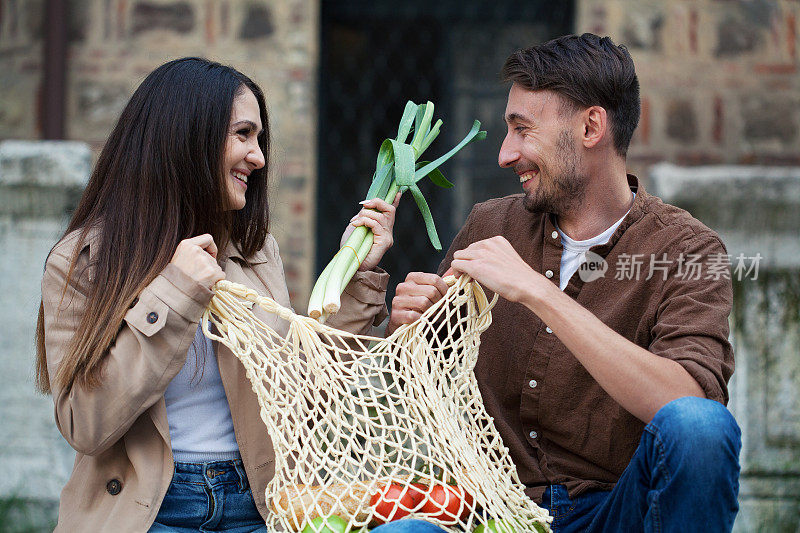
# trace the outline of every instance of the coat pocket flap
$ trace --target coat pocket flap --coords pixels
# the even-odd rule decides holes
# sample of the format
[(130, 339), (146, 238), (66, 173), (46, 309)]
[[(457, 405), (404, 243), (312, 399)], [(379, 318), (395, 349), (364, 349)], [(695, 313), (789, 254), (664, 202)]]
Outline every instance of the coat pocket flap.
[(151, 295), (142, 293), (138, 301), (126, 314), (124, 318), (129, 325), (139, 331), (146, 336), (150, 337), (163, 328), (166, 323), (167, 317), (170, 310), (165, 303)]

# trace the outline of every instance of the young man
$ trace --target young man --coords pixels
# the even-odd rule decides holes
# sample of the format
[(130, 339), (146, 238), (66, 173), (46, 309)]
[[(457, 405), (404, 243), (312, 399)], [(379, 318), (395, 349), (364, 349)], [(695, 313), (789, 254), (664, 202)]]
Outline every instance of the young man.
[[(499, 164), (517, 173), (524, 193), (476, 204), (438, 271), (467, 274), (501, 297), (494, 309), (492, 326), (484, 333), (476, 373), (485, 405), (513, 458), (528, 495), (554, 515), (553, 529), (558, 532), (611, 531), (730, 531), (737, 511), (740, 431), (727, 409), (727, 384), (735, 365), (727, 331), (733, 295), (729, 273), (719, 266), (727, 252), (717, 235), (690, 215), (646, 193), (636, 176), (626, 174), (626, 151), (640, 115), (639, 86), (630, 54), (607, 38), (588, 34), (564, 37), (514, 53), (502, 68), (505, 81), (512, 82), (505, 114), (508, 131), (499, 153)], [(410, 322), (446, 292), (446, 284), (435, 274), (413, 273), (397, 288), (388, 331)]]

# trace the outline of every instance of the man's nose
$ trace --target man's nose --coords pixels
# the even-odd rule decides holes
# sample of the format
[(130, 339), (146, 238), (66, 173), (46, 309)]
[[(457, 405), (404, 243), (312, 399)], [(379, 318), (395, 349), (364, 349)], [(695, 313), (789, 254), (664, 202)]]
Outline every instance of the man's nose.
[(510, 135), (506, 135), (500, 149), (498, 157), (498, 163), (500, 167), (507, 167), (511, 166), (520, 158), (520, 154), (515, 142), (510, 137)]

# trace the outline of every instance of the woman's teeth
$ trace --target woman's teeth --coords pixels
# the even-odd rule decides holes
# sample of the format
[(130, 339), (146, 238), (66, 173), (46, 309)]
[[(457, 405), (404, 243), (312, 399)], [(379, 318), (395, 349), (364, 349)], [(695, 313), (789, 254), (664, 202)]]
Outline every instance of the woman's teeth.
[(233, 176), (246, 184), (247, 182), (247, 176), (241, 173), (236, 171), (232, 171)]

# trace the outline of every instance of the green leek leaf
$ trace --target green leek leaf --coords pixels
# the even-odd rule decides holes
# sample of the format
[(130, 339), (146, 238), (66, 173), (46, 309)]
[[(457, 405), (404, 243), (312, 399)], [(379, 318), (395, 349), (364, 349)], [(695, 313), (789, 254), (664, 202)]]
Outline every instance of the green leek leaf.
[(382, 190), (387, 190), (391, 183), (393, 166), (391, 162), (386, 164), (376, 171), (366, 197), (365, 199), (371, 199), (380, 196)]
[[(444, 188), (453, 188), (455, 184), (453, 184), (447, 180), (441, 171), (436, 169), (427, 175), (433, 183), (438, 186)], [(416, 164), (416, 169), (421, 168), (430, 163), (427, 161), (418, 161)]]
[(440, 170), (436, 169), (428, 174), (428, 178), (436, 185), (443, 188), (453, 188), (454, 184), (450, 182), (446, 178)]
[(443, 123), (441, 119), (438, 119), (425, 138), (420, 146), (418, 155), (422, 154), (439, 135), (441, 126)]
[(401, 190), (415, 183), (415, 156), (413, 148), (407, 144), (392, 140), (391, 142), (394, 152), (394, 159), (395, 181), (401, 188)]
[(422, 193), (416, 183), (408, 187), (411, 192), (423, 217), (428, 235), (431, 242), (435, 249), (439, 251), (442, 249), (431, 213), (427, 203)]
[(414, 121), (418, 106), (413, 101), (408, 101), (404, 110), (398, 129), (398, 134), (396, 140), (399, 142), (405, 142), (409, 134)]
[(486, 131), (480, 131), (480, 122), (475, 120), (471, 129), (467, 135), (461, 142), (448, 152), (424, 167), (418, 170), (415, 174), (415, 181), (421, 179), (445, 162), (458, 152), (462, 148), (471, 141), (485, 139), (486, 135)]
[[(424, 106), (420, 106), (417, 114), (418, 124), (415, 120), (415, 126), (416, 130), (411, 144), (414, 149), (416, 158), (422, 153), (421, 146), (427, 137), (431, 129), (431, 121), (433, 116), (434, 106), (432, 102), (428, 101)], [(422, 111), (423, 115), (420, 119), (420, 111)]]

